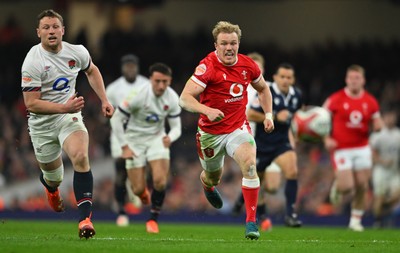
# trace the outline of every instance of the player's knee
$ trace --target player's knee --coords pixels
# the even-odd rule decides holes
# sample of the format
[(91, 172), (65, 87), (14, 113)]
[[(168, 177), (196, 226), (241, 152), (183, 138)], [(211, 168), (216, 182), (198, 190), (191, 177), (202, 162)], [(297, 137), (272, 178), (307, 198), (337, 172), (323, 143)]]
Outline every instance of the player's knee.
[(166, 184), (167, 186), (166, 180), (160, 179), (159, 180), (155, 180), (153, 181), (153, 185), (154, 189), (158, 191), (162, 191), (166, 189)]
[(275, 186), (265, 186), (264, 189), (267, 193), (274, 194), (276, 194), (278, 191), (279, 187)]
[(133, 187), (132, 192), (137, 196), (141, 196), (145, 190), (144, 185), (143, 187), (139, 186), (141, 187)]
[(88, 154), (85, 152), (79, 151), (74, 154), (71, 159), (75, 170), (82, 172), (89, 170)]
[(56, 186), (58, 187), (61, 183), (63, 180), (64, 171), (64, 167), (61, 163), (61, 166), (60, 166), (54, 170), (49, 171), (43, 170), (42, 169), (43, 177), (50, 185), (55, 187)]

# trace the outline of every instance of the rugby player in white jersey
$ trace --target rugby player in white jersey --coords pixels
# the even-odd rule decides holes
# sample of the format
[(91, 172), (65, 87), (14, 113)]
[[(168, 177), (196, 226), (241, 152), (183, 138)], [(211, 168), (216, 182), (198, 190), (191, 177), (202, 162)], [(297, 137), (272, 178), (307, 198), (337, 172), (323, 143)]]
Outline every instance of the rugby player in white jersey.
[(92, 207), (93, 178), (89, 162), (88, 153), (89, 139), (87, 130), (83, 122), (81, 112), (85, 102), (83, 96), (78, 96), (75, 89), (77, 76), (80, 71), (85, 72), (90, 85), (101, 101), (103, 115), (110, 118), (114, 111), (106, 96), (102, 75), (97, 67), (91, 60), (90, 54), (83, 45), (73, 45), (63, 41), (64, 29), (62, 16), (53, 10), (46, 10), (38, 15), (37, 35), (41, 42), (31, 48), (24, 61), (22, 68), (22, 80), (21, 85), (25, 104), (29, 113), (28, 127), (36, 158), (42, 171), (40, 180), (45, 187), (49, 203), (53, 210), (57, 212), (64, 212), (63, 201), (58, 188), (63, 179), (64, 170), (61, 156), (62, 150), (67, 154), (74, 168), (73, 186), (79, 213), (79, 237), (91, 238), (95, 234), (95, 230), (91, 221)]
[(391, 210), (400, 201), (400, 129), (396, 126), (397, 122), (397, 115), (395, 110), (384, 112), (382, 117), (385, 127), (380, 132), (374, 133), (370, 136), (370, 143), (372, 150), (372, 154), (374, 164), (373, 167), (372, 181), (374, 197), (373, 202), (374, 226), (378, 228), (383, 227), (385, 224), (384, 220)]
[[(171, 143), (177, 140), (181, 134), (181, 122), (180, 115), (179, 98), (177, 94), (170, 86), (172, 79), (172, 72), (169, 66), (162, 63), (154, 63), (150, 68), (150, 82), (146, 85), (139, 87), (135, 87), (119, 106), (111, 120), (112, 129), (116, 135), (122, 149), (122, 157), (126, 159), (126, 166), (129, 179), (132, 187), (133, 193), (141, 198), (143, 204), (147, 204), (151, 203), (150, 216), (146, 223), (146, 231), (149, 233), (159, 233), (159, 229), (157, 221), (164, 201), (170, 163), (170, 149)], [(146, 184), (146, 174), (145, 167), (148, 161), (151, 171), (153, 188), (150, 199), (150, 194)], [(166, 118), (170, 127), (170, 131), (166, 134), (165, 123)], [(127, 122), (126, 128), (124, 131), (124, 123)]]
[[(133, 87), (138, 87), (149, 83), (149, 78), (139, 74), (139, 61), (138, 57), (132, 54), (126, 54), (121, 59), (121, 68), (122, 76), (111, 83), (106, 87), (106, 94), (111, 104), (115, 107), (117, 107), (124, 97), (130, 92)], [(129, 225), (129, 218), (125, 210), (124, 206), (126, 202), (127, 188), (126, 190), (127, 172), (125, 166), (125, 159), (122, 158), (122, 151), (114, 132), (111, 131), (110, 139), (111, 147), (111, 154), (114, 160), (116, 176), (115, 175), (114, 194), (117, 205), (117, 211), (118, 215), (115, 223), (119, 226), (125, 226)]]

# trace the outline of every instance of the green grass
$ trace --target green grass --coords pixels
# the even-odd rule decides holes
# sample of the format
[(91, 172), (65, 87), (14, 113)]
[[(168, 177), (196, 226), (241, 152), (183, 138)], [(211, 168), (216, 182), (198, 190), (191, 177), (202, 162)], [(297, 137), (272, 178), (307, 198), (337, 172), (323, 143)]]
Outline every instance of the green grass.
[(76, 223), (63, 221), (32, 221), (2, 220), (0, 224), (0, 253), (35, 252), (63, 253), (94, 252), (98, 253), (103, 252), (111, 253), (130, 252), (157, 252), (190, 253), (195, 252), (226, 253), (288, 252), (292, 253), (303, 252), (311, 253), (316, 252), (320, 253), (335, 252), (345, 253), (350, 252), (400, 252), (399, 230), (378, 230), (368, 229), (364, 232), (360, 233), (349, 231), (345, 228), (331, 227), (305, 227), (297, 229), (275, 226), (272, 231), (263, 233), (258, 241), (252, 241), (244, 239), (244, 226), (237, 225), (215, 224), (160, 223), (160, 234), (149, 234), (145, 232), (144, 222), (137, 222), (125, 228), (120, 228), (109, 222), (96, 222), (95, 226), (97, 234), (92, 240), (79, 239), (77, 225)]

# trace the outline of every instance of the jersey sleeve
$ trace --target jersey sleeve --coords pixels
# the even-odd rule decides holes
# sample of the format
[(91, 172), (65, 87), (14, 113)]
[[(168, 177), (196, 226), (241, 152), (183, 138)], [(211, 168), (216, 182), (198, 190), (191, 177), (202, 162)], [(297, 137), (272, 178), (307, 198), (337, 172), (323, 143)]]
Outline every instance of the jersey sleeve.
[(23, 92), (36, 91), (40, 91), (41, 89), (42, 82), (41, 81), (41, 77), (40, 66), (38, 62), (33, 60), (31, 54), (28, 54), (26, 57), (22, 66), (21, 73), (21, 84), (22, 90)]
[(380, 107), (378, 101), (374, 98), (376, 97), (371, 96), (371, 107), (372, 117), (373, 119), (376, 118), (380, 117)]
[(196, 68), (192, 76), (191, 75), (191, 80), (193, 81), (204, 88), (205, 88), (210, 81), (213, 74), (213, 67), (211, 62), (205, 59), (203, 59)]
[(77, 50), (79, 62), (79, 65), (82, 71), (86, 71), (89, 67), (90, 66), (91, 58), (88, 50), (82, 45), (77, 45)]
[(259, 67), (255, 62), (255, 61), (250, 58), (249, 58), (251, 73), (250, 71), (251, 76), (250, 74), (251, 83), (257, 83), (261, 80), (262, 76), (262, 75), (261, 71)]
[(171, 91), (170, 89), (172, 96), (171, 103), (171, 107), (170, 111), (168, 115), (169, 118), (176, 117), (178, 117), (180, 115), (181, 111), (181, 107), (179, 105), (179, 98), (176, 92), (171, 88)]

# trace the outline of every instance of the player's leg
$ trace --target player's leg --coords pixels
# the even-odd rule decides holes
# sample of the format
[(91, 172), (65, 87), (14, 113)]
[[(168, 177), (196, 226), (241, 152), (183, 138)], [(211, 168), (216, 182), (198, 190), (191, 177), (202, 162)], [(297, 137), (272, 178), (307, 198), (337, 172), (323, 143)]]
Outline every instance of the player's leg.
[(48, 201), (53, 210), (57, 212), (63, 212), (65, 209), (62, 197), (58, 188), (61, 183), (63, 179), (64, 169), (60, 155), (56, 160), (47, 163), (43, 163), (39, 162), (39, 165), (42, 171), (39, 178), (41, 182), (45, 188)]
[(127, 171), (125, 167), (125, 159), (121, 158), (117, 158), (114, 160), (115, 172), (114, 195), (117, 205), (117, 212), (118, 216), (116, 222), (118, 226), (125, 226), (129, 225), (129, 219), (128, 215), (127, 215), (124, 207), (126, 202), (127, 188), (126, 190)]
[(332, 164), (335, 172), (335, 179), (331, 187), (330, 196), (330, 202), (334, 205), (339, 205), (341, 202), (343, 194), (349, 194), (354, 192), (354, 182), (353, 169), (354, 165), (353, 158), (354, 154), (352, 149), (341, 149), (333, 152), (331, 159)]
[(137, 167), (131, 164), (131, 160), (127, 160), (127, 170), (128, 178), (130, 182), (133, 194), (134, 194), (140, 198), (142, 202), (142, 204), (146, 205), (150, 204), (150, 194), (148, 188), (147, 190), (146, 178), (146, 174), (145, 167)]
[[(204, 193), (207, 199), (212, 206), (218, 209), (222, 208), (223, 202), (219, 192), (215, 186), (216, 186), (220, 183), (223, 171), (223, 166), (225, 154), (224, 148), (225, 144), (224, 139), (226, 135), (215, 135), (209, 134), (199, 130), (196, 135), (197, 149), (198, 154), (201, 165), (203, 169), (200, 175), (200, 181), (203, 187)], [(210, 146), (210, 143), (213, 143), (213, 146)]]
[(93, 236), (95, 232), (93, 225), (91, 221), (92, 211), (93, 178), (89, 163), (88, 152), (89, 141), (88, 132), (81, 130), (73, 132), (67, 136), (63, 142), (63, 149), (70, 159), (74, 169), (73, 186), (79, 213), (79, 236), (87, 239)]
[(358, 170), (354, 172), (355, 189), (354, 196), (352, 201), (351, 210), (351, 216), (349, 224), (349, 228), (355, 231), (363, 231), (363, 228), (361, 224), (362, 217), (364, 213), (366, 206), (366, 194), (368, 190), (369, 186), (370, 175), (371, 173), (370, 169), (361, 169), (363, 170)]
[(150, 216), (146, 224), (147, 232), (152, 233), (158, 233), (159, 231), (157, 221), (163, 205), (166, 192), (167, 183), (168, 179), (169, 167), (169, 159), (159, 159), (157, 160), (153, 160), (149, 162), (151, 168), (153, 184), (153, 190), (151, 196), (151, 205)]
[(48, 201), (53, 210), (57, 212), (61, 212), (64, 211), (63, 199), (58, 188), (61, 183), (63, 179), (64, 169), (61, 157), (61, 147), (58, 140), (58, 129), (54, 129), (45, 131), (38, 131), (34, 129), (30, 129), (30, 138), (34, 149), (35, 155), (41, 169), (41, 173), (39, 178), (41, 183), (44, 185)]
[(373, 169), (372, 183), (373, 189), (373, 202), (372, 209), (374, 217), (374, 222), (373, 226), (376, 228), (382, 228), (383, 226), (383, 208), (385, 197), (385, 196), (388, 192), (389, 188), (388, 182), (391, 179), (387, 177), (387, 172), (383, 169), (377, 167)]
[(258, 229), (256, 221), (256, 217), (258, 198), (260, 186), (260, 181), (257, 173), (256, 164), (256, 146), (254, 138), (246, 127), (244, 126), (241, 128), (236, 130), (227, 136), (226, 141), (226, 153), (233, 158), (239, 166), (243, 175), (242, 182), (242, 191), (245, 202), (246, 216), (246, 226), (245, 237), (249, 239), (258, 239), (260, 235)]
[(301, 227), (302, 223), (298, 218), (296, 213), (295, 208), (297, 197), (298, 186), (297, 177), (298, 176), (297, 157), (296, 153), (292, 150), (288, 150), (277, 157), (274, 161), (279, 167), (281, 169), (286, 181), (285, 187), (286, 207), (285, 224), (290, 227)]
[(362, 217), (364, 213), (366, 206), (366, 195), (369, 188), (369, 183), (371, 178), (372, 158), (372, 152), (368, 145), (365, 147), (359, 148), (354, 150), (354, 188), (354, 196), (352, 201), (351, 212), (351, 216), (349, 224), (349, 228), (355, 231), (363, 231), (364, 229), (361, 223)]

